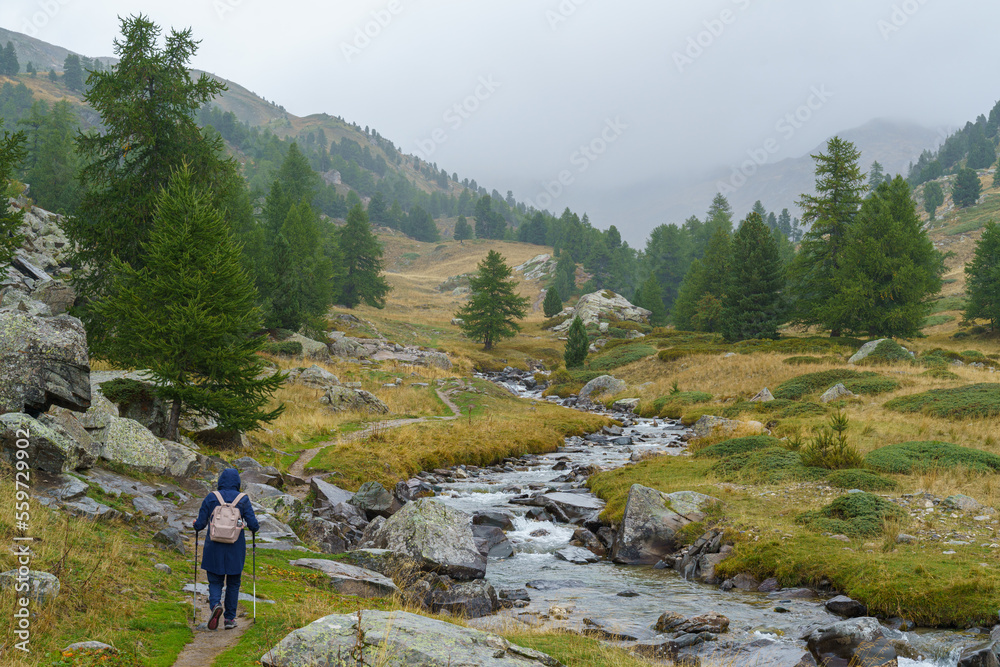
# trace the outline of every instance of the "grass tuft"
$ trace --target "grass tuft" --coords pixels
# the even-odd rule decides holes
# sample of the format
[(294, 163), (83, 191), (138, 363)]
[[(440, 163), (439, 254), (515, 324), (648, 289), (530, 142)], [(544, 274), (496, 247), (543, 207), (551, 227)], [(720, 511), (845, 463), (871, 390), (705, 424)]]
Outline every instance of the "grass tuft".
[(796, 517), (798, 522), (818, 532), (829, 532), (858, 538), (879, 536), (883, 533), (887, 520), (898, 520), (905, 514), (898, 506), (878, 496), (868, 493), (854, 493), (838, 498), (828, 505), (818, 510), (804, 513)]
[(991, 382), (946, 389), (937, 389), (901, 397), (889, 401), (884, 405), (888, 409), (904, 413), (920, 413), (935, 417), (950, 419), (967, 419), (988, 418), (1000, 415), (1000, 385)]
[(880, 472), (894, 474), (911, 474), (943, 469), (961, 469), (982, 474), (1000, 471), (1000, 456), (980, 450), (937, 441), (916, 441), (890, 445), (873, 451), (866, 456), (865, 463), (868, 468)]

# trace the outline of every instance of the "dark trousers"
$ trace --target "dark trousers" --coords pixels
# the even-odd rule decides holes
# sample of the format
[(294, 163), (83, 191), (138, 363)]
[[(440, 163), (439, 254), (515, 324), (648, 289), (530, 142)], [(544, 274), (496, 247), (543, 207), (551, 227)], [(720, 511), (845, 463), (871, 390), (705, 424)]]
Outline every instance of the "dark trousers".
[(241, 574), (220, 575), (207, 571), (207, 576), (209, 584), (209, 607), (213, 610), (222, 598), (223, 587), (225, 586), (224, 619), (229, 620), (235, 620), (237, 612), (237, 607), (241, 578)]

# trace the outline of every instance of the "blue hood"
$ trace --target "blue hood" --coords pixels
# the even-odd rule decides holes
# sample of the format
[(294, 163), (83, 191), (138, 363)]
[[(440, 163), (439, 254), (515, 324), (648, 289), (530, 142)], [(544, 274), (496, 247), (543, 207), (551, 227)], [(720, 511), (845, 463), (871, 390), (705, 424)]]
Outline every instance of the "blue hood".
[(222, 471), (219, 477), (217, 486), (220, 491), (228, 489), (238, 491), (240, 490), (241, 482), (238, 471), (234, 468), (230, 468)]

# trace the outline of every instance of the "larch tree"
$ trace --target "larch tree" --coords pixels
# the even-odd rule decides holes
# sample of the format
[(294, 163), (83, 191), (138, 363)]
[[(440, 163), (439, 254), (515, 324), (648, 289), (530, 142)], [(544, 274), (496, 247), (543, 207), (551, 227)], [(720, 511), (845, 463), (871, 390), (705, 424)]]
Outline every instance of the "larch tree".
[(934, 221), (937, 208), (941, 206), (944, 202), (944, 192), (939, 182), (932, 181), (925, 184), (923, 191), (925, 211), (929, 214), (931, 221)]
[(981, 183), (978, 174), (974, 169), (964, 168), (957, 173), (952, 189), (952, 196), (956, 206), (963, 208), (971, 207), (977, 203), (981, 193)]
[[(13, 211), (6, 205), (9, 181), (13, 178), (15, 170), (28, 154), (25, 148), (26, 139), (23, 133), (3, 131), (0, 141), (0, 194), (3, 204), (0, 208), (0, 278), (4, 277), (6, 270), (15, 251), (20, 247), (21, 241), (19, 230), (23, 221), (23, 210), (17, 208)], [(2, 118), (0, 118), (0, 128), (2, 128)]]
[(277, 418), (283, 408), (270, 410), (266, 407), (285, 377), (279, 374), (263, 377), (264, 362), (257, 354), (265, 340), (256, 333), (262, 324), (253, 283), (243, 268), (241, 250), (228, 225), (207, 194), (197, 189), (193, 174), (185, 164), (156, 198), (152, 229), (142, 245), (144, 263), (139, 269), (113, 257), (110, 296), (95, 304), (94, 313), (108, 322), (109, 334), (91, 348), (97, 356), (123, 366), (150, 369), (158, 394), (172, 404), (166, 437), (176, 440), (179, 417), (186, 411), (216, 419), (222, 430), (246, 431)]
[(567, 340), (564, 351), (564, 361), (567, 368), (578, 368), (583, 366), (589, 351), (590, 341), (583, 323), (581, 319), (577, 316), (573, 321), (567, 332)]
[(469, 338), (484, 343), (484, 350), (491, 350), (501, 340), (514, 337), (521, 329), (517, 321), (525, 317), (529, 300), (516, 294), (517, 281), (512, 277), (513, 270), (498, 252), (490, 250), (486, 257), (478, 266), (478, 273), (470, 279), (471, 294), (468, 302), (456, 313), (456, 317), (462, 319), (461, 329)]
[(550, 287), (546, 292), (545, 298), (543, 302), (543, 312), (546, 317), (551, 318), (559, 314), (563, 308), (563, 301), (558, 290), (554, 287)]
[(348, 212), (346, 224), (340, 229), (338, 237), (340, 250), (343, 254), (345, 269), (341, 291), (340, 303), (349, 308), (354, 308), (362, 302), (376, 308), (384, 308), (386, 297), (391, 289), (383, 274), (383, 247), (372, 231), (365, 210), (358, 204)]
[(759, 214), (755, 212), (748, 215), (733, 236), (731, 260), (727, 278), (728, 284), (723, 297), (723, 313), (721, 329), (728, 341), (768, 338), (774, 339), (778, 338), (777, 328), (783, 321), (782, 290), (784, 286), (784, 271), (775, 237)]
[(460, 241), (472, 239), (473, 235), (473, 231), (471, 226), (464, 215), (460, 215), (458, 218), (454, 228), (453, 236), (454, 240)]
[(974, 257), (965, 267), (967, 300), (964, 315), (964, 321), (971, 324), (976, 320), (988, 320), (992, 329), (996, 329), (1000, 322), (1000, 228), (993, 220), (986, 223), (982, 236), (976, 246)]

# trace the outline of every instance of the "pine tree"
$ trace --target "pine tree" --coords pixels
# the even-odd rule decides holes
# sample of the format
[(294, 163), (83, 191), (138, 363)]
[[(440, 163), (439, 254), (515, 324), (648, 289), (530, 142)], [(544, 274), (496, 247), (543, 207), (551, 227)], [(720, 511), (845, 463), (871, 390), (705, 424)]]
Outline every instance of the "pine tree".
[(8, 41), (0, 54), (0, 74), (12, 77), (17, 76), (20, 71), (20, 65), (17, 56), (16, 50), (12, 42)]
[(273, 247), (274, 283), (270, 299), (271, 312), (267, 324), (296, 332), (311, 317), (322, 315), (333, 302), (334, 278), (334, 266), (327, 256), (319, 219), (314, 210), (304, 201), (290, 207)]
[(677, 330), (688, 331), (695, 331), (695, 320), (699, 302), (704, 293), (705, 287), (704, 269), (700, 260), (694, 260), (680, 285), (671, 316), (671, 320)]
[(952, 196), (956, 206), (963, 208), (971, 207), (977, 203), (981, 193), (981, 182), (975, 170), (964, 168), (958, 171), (952, 190)]
[(872, 197), (868, 198), (848, 232), (840, 266), (835, 274), (838, 290), (831, 306), (832, 316), (849, 332), (876, 337), (911, 337), (918, 334), (930, 309), (930, 297), (940, 292), (943, 258), (934, 248), (917, 215), (909, 184), (898, 175), (891, 183), (880, 185)]
[[(14, 253), (22, 245), (19, 230), (23, 221), (23, 210), (7, 206), (8, 183), (12, 180), (16, 169), (28, 154), (25, 148), (26, 139), (23, 132), (12, 133), (4, 130), (0, 140), (0, 200), (3, 204), (0, 208), (0, 280), (5, 276), (7, 268)], [(0, 130), (4, 120), (0, 116)]]
[(944, 193), (940, 183), (933, 181), (925, 184), (923, 189), (925, 211), (929, 214), (931, 221), (935, 220), (935, 215), (937, 208), (943, 204), (944, 200)]
[(76, 92), (82, 91), (84, 84), (84, 73), (79, 56), (72, 54), (66, 56), (64, 63), (64, 83), (69, 90)]
[(575, 317), (567, 333), (567, 340), (564, 351), (564, 360), (567, 368), (578, 368), (583, 366), (589, 351), (590, 341), (583, 323), (579, 317)]
[(571, 256), (566, 251), (560, 254), (556, 265), (555, 276), (553, 286), (558, 292), (562, 298), (566, 299), (576, 291), (576, 271), (577, 267)]
[(460, 215), (455, 225), (453, 235), (454, 240), (461, 241), (471, 239), (473, 234), (472, 228), (464, 215)]
[(651, 274), (639, 289), (635, 304), (650, 311), (650, 323), (656, 326), (662, 326), (666, 324), (668, 318), (667, 311), (660, 295), (660, 285), (654, 274)]
[(988, 221), (985, 226), (982, 236), (977, 243), (973, 259), (965, 266), (967, 299), (964, 314), (964, 322), (970, 324), (979, 319), (989, 320), (991, 329), (996, 329), (1000, 323), (1000, 228), (994, 221)]
[(340, 304), (352, 309), (363, 302), (375, 308), (384, 308), (386, 297), (391, 288), (382, 274), (383, 247), (372, 231), (365, 210), (358, 204), (349, 211), (345, 226), (339, 230), (339, 246), (345, 261), (345, 272), (341, 293)]
[(513, 269), (505, 263), (505, 259), (497, 251), (490, 250), (486, 258), (478, 265), (478, 274), (470, 279), (471, 295), (468, 302), (455, 314), (464, 321), (461, 327), (465, 334), (472, 339), (484, 343), (484, 350), (491, 350), (500, 340), (514, 337), (521, 329), (516, 320), (524, 318), (529, 300), (519, 296), (515, 292), (518, 283), (512, 277)]
[(870, 168), (868, 175), (867, 190), (870, 196), (885, 179), (886, 175), (885, 175), (883, 166), (877, 161), (874, 161)]
[(758, 213), (750, 213), (733, 236), (731, 260), (723, 303), (722, 330), (727, 340), (732, 341), (765, 338), (777, 339), (777, 327), (782, 323), (782, 311), (781, 292), (784, 285), (783, 268), (774, 236)]
[(45, 209), (64, 214), (73, 214), (79, 202), (80, 194), (77, 178), (79, 159), (75, 150), (75, 135), (78, 123), (75, 113), (69, 101), (64, 100), (54, 103), (50, 113), (46, 114), (42, 110), (33, 124), (30, 140), (29, 162), (25, 177), (32, 185), (32, 192), (37, 204)]
[(406, 231), (409, 236), (419, 241), (428, 242), (436, 242), (440, 240), (440, 236), (439, 231), (431, 215), (425, 210), (419, 206), (415, 206), (410, 212), (409, 216), (408, 227)]
[(704, 258), (700, 261), (693, 263), (679, 291), (674, 314), (674, 325), (681, 329), (710, 332), (718, 332), (721, 322), (723, 300), (730, 266), (731, 254), (731, 241), (730, 232), (725, 225), (716, 225), (716, 229), (709, 242)]
[(791, 216), (787, 208), (783, 208), (778, 217), (777, 229), (787, 239), (792, 240), (793, 232), (791, 221)]
[(490, 195), (485, 195), (476, 203), (475, 210), (475, 234), (478, 239), (503, 239), (506, 228), (506, 222), (503, 217), (493, 209), (493, 201)]
[(543, 312), (546, 317), (551, 318), (559, 314), (563, 309), (563, 301), (558, 291), (555, 287), (551, 287), (546, 291), (546, 295), (543, 304)]
[(751, 210), (751, 214), (755, 214), (759, 216), (761, 220), (766, 221), (768, 216), (766, 209), (760, 200), (757, 200), (753, 205)]
[(26, 72), (30, 77), (35, 78), (37, 74), (37, 72), (32, 62), (29, 61), (26, 66)]
[(993, 186), (995, 188), (1000, 188), (1000, 161), (999, 159), (995, 169), (994, 173)]
[(111, 324), (111, 335), (91, 348), (99, 357), (127, 367), (150, 368), (159, 395), (172, 403), (167, 438), (176, 439), (178, 420), (184, 410), (216, 419), (222, 429), (245, 431), (274, 420), (283, 408), (268, 411), (265, 407), (285, 378), (279, 374), (259, 379), (265, 366), (257, 353), (265, 340), (255, 334), (261, 323), (252, 281), (241, 267), (241, 251), (224, 219), (206, 194), (197, 191), (193, 174), (185, 164), (156, 198), (153, 227), (143, 245), (144, 267), (137, 269), (114, 257), (111, 296), (95, 306), (95, 313)]
[(378, 225), (386, 224), (387, 220), (388, 206), (385, 200), (384, 194), (380, 191), (376, 191), (372, 196), (367, 208), (367, 212), (370, 223)]
[(804, 237), (800, 251), (790, 270), (791, 291), (795, 296), (795, 318), (799, 323), (809, 325), (818, 324), (831, 331), (831, 336), (839, 336), (843, 325), (833, 315), (836, 304), (837, 285), (834, 275), (841, 265), (841, 256), (848, 231), (860, 207), (864, 190), (864, 176), (858, 165), (860, 154), (853, 143), (834, 137), (827, 142), (827, 153), (812, 156), (816, 163), (816, 195), (804, 195), (799, 202), (804, 212), (803, 220), (812, 225)]

